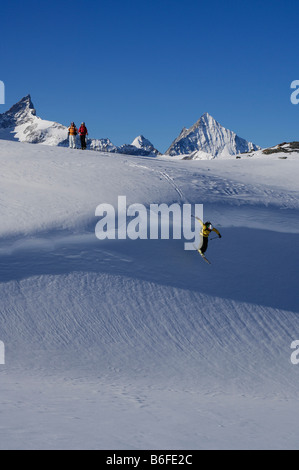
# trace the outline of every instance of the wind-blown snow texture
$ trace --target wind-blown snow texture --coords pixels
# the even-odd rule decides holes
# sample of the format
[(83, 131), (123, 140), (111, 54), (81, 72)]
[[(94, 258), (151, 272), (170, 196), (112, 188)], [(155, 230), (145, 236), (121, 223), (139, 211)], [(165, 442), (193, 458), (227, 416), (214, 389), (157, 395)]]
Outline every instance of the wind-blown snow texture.
[[(298, 262), (299, 219), (298, 154), (289, 154), (287, 160), (278, 159), (279, 154), (240, 159), (203, 161), (175, 161), (170, 157), (145, 158), (0, 141), (0, 214), (0, 338), (6, 345), (6, 366), (0, 366), (0, 448), (104, 449), (298, 448), (298, 366), (292, 365), (290, 343), (299, 337)], [(94, 235), (96, 206), (104, 201), (116, 205), (118, 195), (127, 195), (128, 204), (139, 201), (148, 207), (152, 203), (203, 203), (205, 216), (213, 222), (223, 235), (222, 240), (210, 241), (208, 253), (212, 266), (205, 264), (196, 252), (183, 251), (183, 240), (99, 241)]]

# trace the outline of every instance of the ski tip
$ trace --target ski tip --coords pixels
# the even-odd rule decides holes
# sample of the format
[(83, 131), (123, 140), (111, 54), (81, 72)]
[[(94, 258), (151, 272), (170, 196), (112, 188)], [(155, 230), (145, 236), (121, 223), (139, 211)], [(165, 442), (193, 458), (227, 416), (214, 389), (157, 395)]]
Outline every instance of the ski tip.
[(201, 251), (201, 250), (195, 247), (196, 251), (199, 253), (203, 260), (204, 260), (208, 263), (206, 264), (211, 264), (211, 263), (205, 256)]

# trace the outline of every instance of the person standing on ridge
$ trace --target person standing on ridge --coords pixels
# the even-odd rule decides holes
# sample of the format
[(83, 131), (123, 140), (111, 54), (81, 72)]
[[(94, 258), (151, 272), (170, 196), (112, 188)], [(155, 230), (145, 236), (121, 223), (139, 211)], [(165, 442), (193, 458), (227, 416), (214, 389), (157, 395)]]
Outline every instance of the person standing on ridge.
[(82, 122), (80, 128), (79, 127), (79, 132), (81, 143), (81, 149), (84, 150), (86, 149), (86, 137), (88, 134), (88, 132), (84, 122)]
[(78, 132), (77, 128), (76, 127), (74, 122), (73, 121), (68, 129), (69, 141), (69, 148), (77, 149), (76, 148), (76, 136)]
[(221, 235), (219, 231), (215, 228), (213, 226), (210, 221), (203, 223), (202, 220), (197, 217), (196, 218), (200, 223), (202, 227), (202, 229), (200, 233), (200, 235), (202, 239), (202, 244), (200, 248), (198, 248), (199, 253), (203, 255), (206, 251), (208, 247), (208, 238), (211, 232), (215, 232), (221, 239)]

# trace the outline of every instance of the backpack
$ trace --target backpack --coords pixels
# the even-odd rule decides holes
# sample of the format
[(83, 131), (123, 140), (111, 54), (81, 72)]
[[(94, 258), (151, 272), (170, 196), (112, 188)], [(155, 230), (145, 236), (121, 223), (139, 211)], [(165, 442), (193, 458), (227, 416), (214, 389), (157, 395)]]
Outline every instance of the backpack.
[(77, 130), (75, 126), (74, 127), (70, 126), (68, 130), (69, 131), (69, 135), (73, 135), (76, 136), (77, 134)]

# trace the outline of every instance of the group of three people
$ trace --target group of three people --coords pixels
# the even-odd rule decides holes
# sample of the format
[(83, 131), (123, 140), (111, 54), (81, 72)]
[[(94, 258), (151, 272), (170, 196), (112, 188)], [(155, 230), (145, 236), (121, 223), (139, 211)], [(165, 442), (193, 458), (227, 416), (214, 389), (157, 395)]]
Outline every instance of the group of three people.
[(84, 150), (86, 149), (86, 137), (88, 134), (88, 132), (84, 122), (82, 122), (80, 127), (78, 131), (75, 124), (73, 121), (68, 129), (69, 141), (69, 147), (75, 149), (77, 148), (76, 143), (76, 138), (77, 134), (79, 134), (81, 143), (81, 149)]

